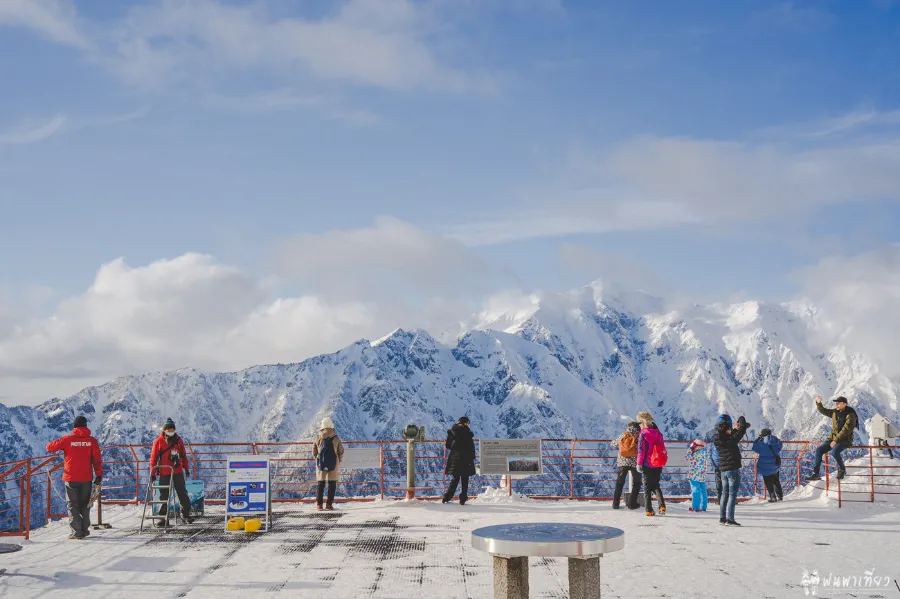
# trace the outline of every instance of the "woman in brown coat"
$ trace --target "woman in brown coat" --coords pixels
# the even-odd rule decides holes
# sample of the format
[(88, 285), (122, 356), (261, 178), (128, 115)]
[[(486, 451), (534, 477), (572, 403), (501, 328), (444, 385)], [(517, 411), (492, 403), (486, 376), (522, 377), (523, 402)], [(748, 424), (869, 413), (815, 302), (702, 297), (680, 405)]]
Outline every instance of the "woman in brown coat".
[(319, 433), (314, 441), (312, 449), (313, 456), (316, 461), (316, 473), (317, 485), (316, 502), (318, 511), (323, 509), (323, 498), (326, 482), (328, 486), (327, 502), (325, 506), (325, 510), (333, 510), (333, 503), (337, 483), (340, 477), (340, 466), (344, 453), (344, 448), (335, 430), (333, 421), (326, 416), (322, 421)]

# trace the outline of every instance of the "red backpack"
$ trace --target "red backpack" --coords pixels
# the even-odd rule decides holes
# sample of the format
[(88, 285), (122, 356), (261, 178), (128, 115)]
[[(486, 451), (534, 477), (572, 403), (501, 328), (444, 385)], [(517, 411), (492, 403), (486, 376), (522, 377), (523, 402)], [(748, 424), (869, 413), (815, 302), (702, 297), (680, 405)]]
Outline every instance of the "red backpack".
[(667, 451), (663, 439), (660, 437), (659, 441), (654, 443), (649, 455), (649, 463), (652, 468), (663, 468), (667, 463), (667, 458), (668, 460)]

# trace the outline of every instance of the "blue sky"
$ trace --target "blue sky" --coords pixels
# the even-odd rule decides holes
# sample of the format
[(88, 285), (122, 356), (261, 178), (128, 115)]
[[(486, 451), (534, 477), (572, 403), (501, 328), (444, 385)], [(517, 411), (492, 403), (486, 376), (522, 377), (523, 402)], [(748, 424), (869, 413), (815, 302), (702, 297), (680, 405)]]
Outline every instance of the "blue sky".
[[(561, 290), (624, 273), (627, 284), (653, 283), (632, 274), (645, 271), (703, 299), (758, 297), (780, 300), (810, 291), (810, 272), (823, 281), (839, 274), (834, 260), (891, 260), (900, 214), (900, 3), (887, 0), (848, 2), (571, 2), (551, 0), (354, 0), (339, 2), (145, 0), (141, 2), (0, 0), (0, 252), (9, 258), (0, 265), (0, 354), (15, 364), (2, 373), (19, 399), (125, 372), (188, 363), (219, 368), (334, 349), (354, 336), (413, 320), (425, 325), (441, 321), (430, 308), (508, 288)], [(256, 337), (239, 356), (206, 361), (199, 346), (171, 359), (165, 349), (184, 340), (160, 335), (151, 349), (119, 340), (96, 296), (148, 306), (144, 284), (159, 292), (157, 276), (172, 286), (152, 313), (178, 331), (195, 316), (172, 295), (221, 297), (220, 281), (249, 286), (208, 335), (232, 335), (279, 300), (321, 301), (320, 311), (290, 317), (328, 323), (327, 332), (301, 324), (296, 335), (321, 339), (315, 344), (273, 348)], [(61, 345), (70, 346), (76, 330), (80, 353), (97, 354), (95, 365), (75, 358), (57, 373), (44, 367)], [(135, 340), (166, 326), (137, 322), (124, 307), (119, 329), (133, 327)], [(390, 311), (397, 293), (410, 300), (401, 315)], [(110, 355), (128, 356), (106, 370)]]

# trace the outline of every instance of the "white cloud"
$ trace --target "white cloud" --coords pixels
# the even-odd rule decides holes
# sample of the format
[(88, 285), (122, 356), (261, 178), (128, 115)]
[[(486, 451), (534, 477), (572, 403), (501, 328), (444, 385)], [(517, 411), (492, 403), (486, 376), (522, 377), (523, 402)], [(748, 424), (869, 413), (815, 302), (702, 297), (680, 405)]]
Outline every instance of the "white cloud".
[(400, 221), (384, 218), (371, 227), (284, 240), (277, 250), (281, 274), (303, 282), (303, 292), (288, 294), (284, 277), (261, 278), (202, 254), (189, 254), (133, 268), (120, 258), (102, 266), (86, 292), (60, 301), (47, 317), (24, 318), (11, 301), (0, 296), (0, 387), (22, 393), (15, 401), (33, 401), (73, 393), (86, 383), (101, 383), (121, 375), (191, 366), (211, 370), (235, 370), (262, 363), (293, 362), (338, 349), (363, 338), (376, 339), (399, 326), (437, 330), (474, 312), (484, 293), (508, 280), (457, 242), (432, 235)]
[(604, 153), (573, 151), (553, 182), (543, 185), (519, 206), (503, 211), (516, 217), (498, 216), (452, 229), (453, 236), (477, 245), (529, 238), (592, 232), (647, 230), (699, 225), (713, 228), (724, 223), (791, 219), (828, 205), (900, 199), (900, 117), (896, 111), (860, 112), (796, 127), (766, 130), (763, 141), (739, 141), (641, 136), (616, 145)]
[(302, 235), (280, 242), (277, 253), (278, 270), (281, 274), (294, 280), (303, 281), (319, 289), (334, 290), (341, 294), (373, 292), (377, 289), (408, 289), (417, 293), (437, 292), (443, 295), (481, 289), (508, 275), (478, 257), (458, 241), (431, 234), (408, 223), (389, 217), (379, 217), (373, 226), (358, 229), (329, 231), (322, 234)]
[(65, 126), (67, 122), (67, 118), (63, 115), (57, 115), (49, 119), (41, 121), (29, 120), (25, 121), (5, 132), (0, 132), (0, 144), (29, 144), (44, 140), (60, 132)]
[(875, 358), (890, 376), (900, 376), (900, 363), (896, 360), (900, 352), (900, 311), (896, 310), (900, 302), (900, 244), (893, 244), (877, 250), (853, 256), (837, 256), (828, 258), (798, 273), (797, 279), (803, 287), (803, 293), (819, 310), (817, 319), (822, 328), (821, 342), (829, 344), (841, 343), (853, 350)]
[(0, 27), (5, 26), (23, 27), (34, 31), (46, 38), (57, 43), (87, 50), (91, 46), (90, 42), (83, 32), (73, 3), (62, 0), (0, 0)]
[(297, 361), (319, 352), (332, 351), (365, 335), (384, 334), (377, 317), (378, 307), (361, 301), (324, 302), (313, 296), (272, 300), (261, 280), (206, 255), (188, 254), (169, 260), (161, 260), (143, 267), (131, 267), (120, 259), (101, 266), (92, 285), (83, 294), (62, 301), (51, 316), (5, 326), (0, 341), (0, 381), (31, 392), (19, 400), (34, 401), (33, 392), (73, 393), (83, 381), (102, 382), (117, 376), (151, 370), (191, 366), (214, 369), (239, 369), (256, 363)]
[(79, 47), (92, 62), (106, 66), (126, 83), (152, 91), (226, 82), (234, 76), (251, 72), (293, 82), (338, 82), (396, 90), (428, 89), (457, 92), (494, 89), (492, 79), (452, 66), (435, 52), (438, 42), (448, 35), (449, 23), (431, 4), (406, 0), (348, 0), (330, 5), (329, 13), (318, 18), (277, 15), (266, 2), (233, 3), (214, 0), (161, 0), (129, 8), (121, 19), (103, 23), (86, 21), (77, 14), (74, 4), (55, 0), (0, 0), (0, 24), (28, 28), (57, 43)]

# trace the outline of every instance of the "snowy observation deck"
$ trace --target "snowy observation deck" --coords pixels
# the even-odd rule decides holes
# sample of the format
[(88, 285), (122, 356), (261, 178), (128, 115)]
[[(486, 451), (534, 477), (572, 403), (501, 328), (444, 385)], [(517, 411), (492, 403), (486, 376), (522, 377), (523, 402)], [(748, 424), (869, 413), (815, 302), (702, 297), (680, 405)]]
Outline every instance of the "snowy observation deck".
[[(103, 514), (113, 529), (96, 531), (84, 541), (68, 541), (65, 520), (34, 531), (21, 552), (4, 555), (0, 567), (0, 597), (28, 599), (144, 599), (211, 597), (394, 598), (483, 598), (492, 597), (492, 556), (472, 549), (469, 533), (480, 526), (517, 522), (551, 521), (610, 525), (625, 530), (629, 540), (625, 549), (603, 558), (602, 597), (791, 597), (804, 597), (804, 573), (811, 574), (863, 577), (874, 569), (874, 576), (890, 577), (890, 588), (871, 588), (865, 595), (897, 596), (894, 579), (900, 578), (900, 512), (897, 505), (861, 504), (842, 509), (801, 489), (782, 503), (770, 504), (756, 500), (738, 505), (736, 518), (743, 527), (719, 527), (717, 505), (701, 515), (688, 512), (689, 503), (670, 503), (667, 516), (646, 517), (641, 510), (612, 510), (608, 503), (532, 500), (490, 492), (464, 506), (425, 501), (340, 504), (335, 512), (318, 512), (309, 505), (276, 504), (271, 533), (224, 533), (221, 508), (212, 508), (193, 524), (167, 532), (138, 533), (141, 507), (128, 506), (110, 507)], [(531, 558), (531, 597), (562, 598), (567, 594), (566, 559)], [(850, 596), (849, 589), (824, 589), (820, 581), (817, 596)]]

